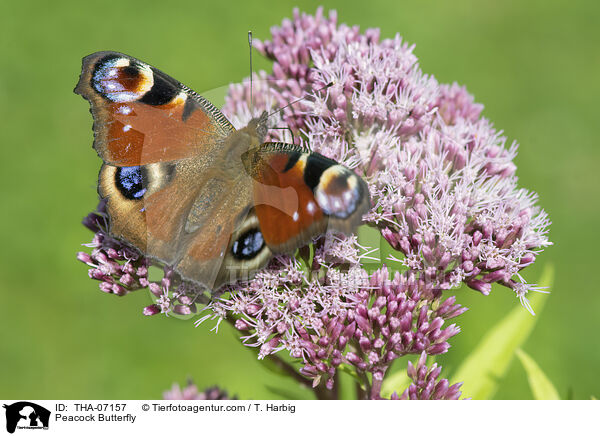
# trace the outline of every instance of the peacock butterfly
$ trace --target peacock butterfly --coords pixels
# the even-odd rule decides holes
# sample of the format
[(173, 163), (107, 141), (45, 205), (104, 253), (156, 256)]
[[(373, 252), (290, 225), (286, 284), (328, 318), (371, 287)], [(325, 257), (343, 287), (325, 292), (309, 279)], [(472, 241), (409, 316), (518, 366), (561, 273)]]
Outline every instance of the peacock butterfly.
[(246, 127), (237, 130), (215, 106), (189, 88), (153, 67), (134, 58), (117, 52), (97, 52), (84, 58), (81, 75), (75, 91), (89, 101), (94, 121), (94, 147), (103, 162), (99, 175), (98, 194), (106, 203), (110, 235), (130, 243), (147, 256), (173, 268), (181, 277), (212, 290), (242, 278), (249, 278), (275, 254), (290, 253), (329, 229), (348, 233), (353, 232), (370, 206), (367, 184), (351, 170), (326, 157), (287, 143), (264, 142), (267, 131), (267, 113), (251, 120)]

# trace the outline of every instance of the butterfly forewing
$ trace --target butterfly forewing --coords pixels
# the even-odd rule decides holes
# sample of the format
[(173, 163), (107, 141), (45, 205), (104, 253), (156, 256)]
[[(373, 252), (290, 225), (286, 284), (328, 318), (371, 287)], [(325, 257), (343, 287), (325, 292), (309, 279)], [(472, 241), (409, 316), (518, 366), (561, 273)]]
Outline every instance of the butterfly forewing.
[(75, 91), (90, 102), (94, 118), (95, 148), (102, 159), (107, 163), (120, 166), (131, 166), (182, 159), (201, 153), (208, 153), (234, 130), (224, 116), (210, 103), (174, 79), (154, 68), (132, 57), (116, 52), (99, 52), (84, 58), (81, 77)]
[(309, 153), (296, 146), (283, 143), (266, 143), (257, 151), (249, 152), (258, 154), (254, 168), (249, 169), (254, 179), (253, 195), (256, 212), (265, 241), (271, 250), (276, 253), (289, 252), (308, 242), (315, 236), (330, 230), (337, 230), (349, 234), (359, 225), (363, 214), (370, 208), (367, 184), (352, 171), (332, 160), (316, 153)]

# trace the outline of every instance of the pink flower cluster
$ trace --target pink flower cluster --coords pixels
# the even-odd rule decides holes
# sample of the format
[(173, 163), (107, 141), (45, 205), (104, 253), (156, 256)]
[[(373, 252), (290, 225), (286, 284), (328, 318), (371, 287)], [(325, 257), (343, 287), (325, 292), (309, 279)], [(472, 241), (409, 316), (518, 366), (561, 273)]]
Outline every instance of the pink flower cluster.
[[(420, 70), (413, 48), (398, 37), (379, 41), (379, 29), (367, 29), (362, 35), (357, 27), (338, 26), (335, 11), (325, 18), (319, 8), (315, 17), (294, 11), (294, 20), (284, 20), (280, 27), (272, 29), (272, 40), (257, 44), (257, 49), (274, 62), (271, 75), (261, 72), (263, 95), (269, 95), (274, 106), (282, 106), (302, 96), (312, 96), (283, 110), (283, 124), (301, 132), (302, 142), (313, 150), (343, 162), (368, 179), (374, 206), (365, 220), (380, 229), (382, 235), (402, 256), (398, 261), (410, 270), (417, 271), (441, 289), (457, 287), (462, 283), (485, 294), (491, 292), (491, 283), (498, 283), (513, 289), (526, 305), (526, 292), (536, 288), (525, 283), (519, 272), (532, 263), (543, 248), (549, 245), (547, 230), (550, 223), (545, 212), (538, 207), (536, 194), (518, 187), (513, 160), (518, 152), (516, 143), (507, 146), (506, 140), (481, 113), (483, 106), (476, 103), (462, 86), (441, 84)], [(232, 115), (242, 104), (240, 89), (234, 89), (223, 111)], [(325, 91), (321, 90), (327, 83), (334, 83)], [(263, 110), (256, 101), (255, 112)]]
[(461, 393), (460, 388), (463, 383), (457, 383), (451, 386), (446, 378), (438, 381), (442, 368), (435, 363), (429, 368), (426, 365), (427, 354), (423, 352), (418, 360), (416, 368), (409, 360), (407, 373), (412, 382), (399, 397), (397, 393), (393, 393), (390, 399), (395, 400), (459, 400)]
[[(230, 300), (214, 300), (208, 308), (214, 312), (206, 317), (230, 318), (260, 350), (259, 357), (283, 349), (304, 360), (301, 372), (331, 389), (337, 365), (350, 364), (378, 379), (395, 357), (410, 353), (436, 354), (448, 350), (447, 339), (459, 331), (455, 325), (441, 330), (443, 319), (432, 307), (452, 307), (450, 319), (465, 310), (441, 297), (441, 290), (466, 285), (488, 295), (494, 282), (513, 289), (528, 310), (527, 291), (539, 289), (526, 283), (518, 272), (533, 262), (541, 250), (550, 244), (546, 235), (549, 222), (544, 211), (536, 205), (536, 194), (518, 188), (514, 162), (517, 144), (507, 146), (506, 140), (481, 114), (482, 108), (462, 86), (441, 84), (421, 71), (412, 48), (399, 37), (380, 41), (378, 29), (365, 30), (338, 24), (334, 11), (326, 18), (320, 8), (314, 16), (294, 12), (294, 18), (273, 29), (271, 40), (255, 44), (258, 50), (274, 62), (272, 74), (261, 72), (254, 76), (254, 89), (262, 96), (250, 105), (250, 84), (231, 86), (223, 112), (242, 126), (265, 109), (271, 112), (285, 106), (274, 123), (289, 126), (303, 145), (352, 167), (368, 181), (374, 205), (364, 220), (377, 228), (398, 254), (387, 259), (406, 271), (389, 281), (386, 268), (369, 276), (363, 268), (356, 238), (341, 239), (349, 246), (354, 245), (355, 251), (339, 264), (351, 267), (341, 270), (335, 262), (308, 266), (309, 273), (300, 274), (297, 259), (284, 258), (276, 271), (264, 272), (246, 286), (239, 286)], [(271, 140), (289, 139), (282, 130), (271, 130)], [(397, 306), (402, 308), (399, 318), (391, 315)], [(292, 105), (285, 105), (304, 96), (308, 97)]]
[[(447, 352), (450, 338), (461, 330), (446, 322), (467, 310), (456, 303), (454, 297), (444, 298), (442, 291), (464, 285), (488, 295), (494, 282), (512, 289), (529, 311), (527, 292), (541, 290), (523, 279), (520, 270), (533, 263), (544, 247), (551, 245), (547, 237), (548, 216), (537, 204), (537, 194), (518, 187), (515, 172), (516, 143), (510, 144), (481, 113), (483, 108), (462, 86), (441, 84), (421, 71), (412, 47), (399, 37), (381, 40), (378, 30), (338, 25), (335, 11), (325, 16), (320, 8), (314, 16), (295, 12), (293, 18), (272, 29), (271, 41), (257, 42), (255, 47), (273, 63), (272, 73), (262, 71), (253, 75), (253, 84), (231, 85), (223, 112), (239, 128), (265, 110), (271, 112), (270, 123), (290, 130), (269, 129), (269, 140), (293, 141), (351, 167), (368, 182), (373, 206), (364, 219), (397, 252), (373, 272), (366, 270), (374, 251), (362, 246), (356, 236), (323, 235), (293, 256), (278, 256), (250, 282), (224, 287), (224, 298), (213, 296), (199, 322), (228, 320), (241, 332), (244, 344), (257, 347), (259, 358), (274, 358), (276, 352), (285, 350), (301, 364), (294, 376), (308, 378), (315, 389), (334, 390), (339, 367), (352, 367), (364, 398), (380, 398), (382, 380), (394, 359), (409, 354), (421, 356), (416, 367), (409, 364), (408, 373), (413, 382), (402, 395), (391, 398), (414, 399), (458, 399), (460, 385), (449, 386), (447, 380), (438, 380), (442, 368), (425, 366), (426, 356)], [(90, 266), (90, 277), (100, 280), (101, 290), (121, 295), (130, 290), (148, 287), (158, 300), (143, 313), (194, 313), (198, 302), (207, 303), (203, 290), (183, 282), (166, 266), (162, 282), (149, 282), (146, 272), (153, 262), (107, 235), (101, 224), (102, 211), (89, 217), (86, 224), (95, 232), (92, 254), (80, 253), (78, 258)], [(388, 272), (393, 265), (402, 272)], [(281, 367), (294, 368), (280, 360)]]

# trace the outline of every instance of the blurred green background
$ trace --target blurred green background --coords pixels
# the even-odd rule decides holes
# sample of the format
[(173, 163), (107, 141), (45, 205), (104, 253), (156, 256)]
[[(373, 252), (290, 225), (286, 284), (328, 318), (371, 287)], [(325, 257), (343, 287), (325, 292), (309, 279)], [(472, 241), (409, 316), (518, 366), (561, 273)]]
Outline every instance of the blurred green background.
[[(210, 323), (194, 329), (192, 322), (158, 316), (146, 318), (140, 312), (151, 300), (145, 291), (122, 298), (101, 293), (74, 255), (92, 236), (79, 222), (97, 203), (95, 186), (100, 160), (92, 149), (92, 121), (86, 101), (71, 92), (79, 76), (82, 57), (97, 50), (119, 50), (147, 61), (200, 92), (238, 81), (249, 74), (246, 33), (251, 28), (258, 39), (269, 38), (269, 28), (291, 14), (294, 5), (312, 14), (319, 4), (338, 11), (340, 23), (381, 28), (383, 38), (398, 33), (415, 45), (422, 69), (442, 82), (464, 84), (485, 107), (484, 114), (521, 146), (516, 160), (521, 186), (536, 191), (553, 222), (549, 236), (554, 243), (524, 275), (531, 283), (537, 280), (545, 262), (556, 266), (555, 285), (531, 337), (524, 347), (553, 381), (562, 398), (586, 399), (600, 394), (600, 342), (598, 338), (600, 295), (594, 277), (598, 248), (599, 184), (598, 105), (600, 98), (600, 3), (587, 0), (553, 1), (544, 0), (483, 2), (474, 0), (381, 1), (358, 2), (270, 1), (237, 2), (13, 1), (0, 4), (0, 172), (3, 203), (0, 219), (0, 324), (0, 398), (63, 399), (128, 399), (156, 398), (175, 381), (183, 384), (189, 375), (201, 387), (217, 384), (244, 399), (281, 398), (269, 388), (295, 390), (294, 384), (264, 369), (251, 351), (239, 345), (233, 331), (224, 325), (217, 334), (209, 331)], [(451, 340), (451, 351), (441, 359), (447, 377), (488, 330), (519, 302), (509, 290), (498, 286), (488, 298), (469, 290), (457, 291), (459, 302), (472, 309), (458, 319), (463, 332)], [(523, 369), (514, 361), (495, 398), (510, 399), (532, 398)], [(254, 69), (270, 67), (257, 54)]]

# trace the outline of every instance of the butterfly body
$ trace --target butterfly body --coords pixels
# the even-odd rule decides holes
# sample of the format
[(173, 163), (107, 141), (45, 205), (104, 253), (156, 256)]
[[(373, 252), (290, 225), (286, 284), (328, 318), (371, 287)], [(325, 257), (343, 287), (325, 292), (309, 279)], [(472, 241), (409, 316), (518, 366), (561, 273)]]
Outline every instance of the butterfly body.
[(354, 230), (369, 207), (369, 196), (365, 182), (350, 170), (325, 157), (290, 144), (264, 142), (267, 131), (267, 113), (251, 120), (246, 127), (236, 130), (212, 104), (169, 76), (134, 58), (115, 52), (99, 52), (84, 58), (81, 77), (75, 91), (89, 101), (94, 119), (94, 147), (104, 162), (99, 175), (98, 191), (101, 198), (106, 199), (110, 234), (131, 244), (147, 256), (172, 267), (182, 278), (214, 290), (227, 283), (249, 278), (275, 254), (291, 252), (329, 229), (350, 233)]

